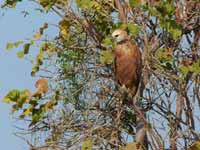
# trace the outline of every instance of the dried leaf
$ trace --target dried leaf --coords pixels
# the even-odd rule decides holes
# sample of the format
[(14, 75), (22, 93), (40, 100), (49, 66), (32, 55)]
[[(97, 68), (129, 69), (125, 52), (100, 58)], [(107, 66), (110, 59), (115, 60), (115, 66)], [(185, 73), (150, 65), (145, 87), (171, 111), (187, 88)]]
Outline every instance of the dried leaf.
[(39, 79), (35, 84), (35, 88), (36, 87), (38, 92), (42, 94), (44, 94), (48, 92), (48, 81), (46, 79), (42, 78), (43, 79)]
[(25, 46), (22, 48), (24, 48), (23, 52), (24, 50), (24, 54), (28, 54), (29, 52), (29, 48), (30, 50), (31, 43), (27, 43), (23, 45)]
[(188, 150), (200, 150), (200, 141), (195, 141), (192, 145), (188, 147)]
[(183, 66), (187, 67), (192, 65), (193, 63), (193, 61), (191, 60), (182, 60), (181, 63)]
[(36, 33), (33, 37), (36, 39), (40, 39), (41, 38), (41, 34), (40, 33)]

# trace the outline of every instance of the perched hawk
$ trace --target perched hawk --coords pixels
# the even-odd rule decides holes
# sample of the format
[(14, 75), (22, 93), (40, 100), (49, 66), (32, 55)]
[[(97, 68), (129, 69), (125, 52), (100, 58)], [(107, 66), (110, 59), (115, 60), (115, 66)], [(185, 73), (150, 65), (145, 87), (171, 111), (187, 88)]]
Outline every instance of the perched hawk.
[(115, 50), (115, 77), (118, 84), (123, 87), (125, 86), (126, 88), (130, 90), (131, 95), (134, 96), (136, 93), (138, 88), (141, 75), (142, 62), (141, 59), (141, 53), (137, 46), (136, 45), (131, 39), (128, 35), (126, 31), (118, 29), (112, 33), (112, 37), (113, 39), (116, 43), (117, 44)]

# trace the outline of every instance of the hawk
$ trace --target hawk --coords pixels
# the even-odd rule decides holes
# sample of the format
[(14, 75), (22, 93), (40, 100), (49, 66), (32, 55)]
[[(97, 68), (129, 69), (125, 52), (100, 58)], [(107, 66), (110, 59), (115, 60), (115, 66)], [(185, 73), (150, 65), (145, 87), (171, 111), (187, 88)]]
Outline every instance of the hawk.
[(115, 77), (116, 81), (120, 86), (125, 87), (130, 90), (129, 91), (133, 97), (136, 93), (139, 85), (141, 74), (142, 62), (141, 57), (141, 53), (139, 49), (136, 44), (132, 41), (130, 37), (125, 30), (117, 29), (112, 34), (112, 40), (116, 42), (115, 53)]

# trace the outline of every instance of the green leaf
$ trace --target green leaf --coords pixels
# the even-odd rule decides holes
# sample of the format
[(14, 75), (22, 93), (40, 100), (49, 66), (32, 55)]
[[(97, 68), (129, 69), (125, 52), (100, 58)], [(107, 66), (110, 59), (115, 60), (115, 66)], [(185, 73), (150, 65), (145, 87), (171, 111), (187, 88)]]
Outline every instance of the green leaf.
[(159, 16), (159, 14), (157, 10), (156, 11), (155, 7), (152, 7), (148, 5), (146, 5), (145, 4), (144, 9), (148, 10), (151, 15), (154, 16)]
[(129, 31), (131, 35), (135, 37), (135, 35), (136, 37), (141, 30), (140, 27), (136, 24), (128, 23), (127, 26)]
[(121, 28), (123, 24), (124, 25), (125, 24), (120, 22), (115, 24), (114, 25), (114, 29), (113, 27), (112, 32), (117, 29)]
[(136, 6), (137, 2), (137, 0), (130, 0), (130, 6), (132, 7)]
[(198, 59), (197, 62), (193, 63), (192, 66), (189, 67), (191, 72), (193, 72), (199, 74), (200, 72), (200, 59)]
[(21, 44), (24, 42), (22, 41), (18, 41), (13, 43), (16, 48)]
[(175, 8), (174, 4), (172, 0), (168, 0), (170, 1), (161, 1), (157, 7), (156, 8), (157, 10), (160, 14), (160, 16), (165, 17), (167, 17), (169, 19), (174, 13), (175, 12)]
[(92, 146), (93, 144), (92, 139), (88, 139), (90, 138), (86, 139), (83, 141), (82, 148), (82, 150), (92, 150)]
[(50, 42), (45, 42), (41, 44), (40, 47), (40, 51), (46, 52), (50, 54), (51, 53), (56, 52), (58, 50), (55, 44), (54, 44)]
[(182, 66), (179, 68), (179, 72), (183, 75), (185, 75), (190, 71), (189, 67)]
[(5, 97), (5, 98), (9, 98), (11, 100), (9, 101), (15, 102), (19, 99), (20, 95), (20, 91), (16, 89), (14, 89), (10, 91), (9, 92)]
[(18, 1), (19, 2), (23, 0), (5, 0), (4, 5), (3, 3), (1, 7), (4, 8), (4, 7), (15, 8)]
[(175, 7), (173, 3), (173, 1), (169, 2), (164, 3), (164, 4), (166, 11), (166, 12), (168, 16), (172, 16), (174, 13), (176, 8)]
[(32, 68), (31, 76), (35, 76), (36, 72), (40, 71), (39, 70), (39, 65), (37, 65)]
[(40, 121), (41, 117), (42, 119), (43, 114), (40, 109), (35, 109), (35, 107), (32, 111), (32, 121), (29, 125), (29, 127), (35, 124)]
[(130, 0), (130, 6), (133, 7), (137, 7), (141, 5), (142, 1), (143, 0)]
[(27, 89), (20, 91), (20, 98), (27, 99), (25, 98), (29, 97), (30, 93), (31, 92)]
[(114, 59), (114, 55), (113, 51), (109, 50), (105, 51), (101, 51), (100, 63), (101, 62), (103, 64), (109, 64), (113, 63)]
[(165, 21), (165, 27), (167, 24), (167, 28), (166, 26), (168, 32), (170, 32), (172, 36), (173, 39), (176, 40), (181, 37), (182, 33), (181, 27), (177, 25), (177, 23), (173, 20), (168, 20), (167, 23)]
[(34, 108), (33, 104), (32, 106), (31, 104), (29, 107), (23, 110), (23, 115), (26, 116), (30, 115), (32, 112)]
[(107, 46), (110, 45), (112, 45), (111, 37), (107, 36), (103, 41), (102, 43)]
[(31, 99), (28, 103), (32, 105), (37, 105), (38, 103), (38, 98), (33, 98), (35, 99)]
[(128, 29), (130, 33), (133, 37), (136, 37), (141, 30), (141, 29), (137, 24), (131, 23), (120, 23), (116, 24), (114, 29), (119, 29), (119, 28), (123, 30), (126, 30), (128, 27)]
[(39, 54), (37, 55), (36, 60), (38, 65), (42, 65), (43, 61), (42, 63), (44, 55), (44, 51), (40, 50)]
[(60, 35), (65, 39), (69, 37), (69, 31), (70, 25), (70, 21), (65, 19), (66, 20), (61, 20), (59, 23), (59, 25)]
[(29, 95), (30, 91), (29, 93), (29, 90), (26, 90), (20, 91), (16, 89), (14, 89), (10, 91), (9, 92), (3, 99), (3, 102), (8, 103), (14, 102), (18, 105), (15, 106), (18, 108), (22, 106)]
[(172, 62), (174, 59), (172, 53), (173, 53), (172, 49), (160, 49), (156, 54), (156, 56), (161, 63), (168, 62)]
[(11, 103), (12, 101), (10, 98), (6, 97), (4, 97), (2, 101), (5, 103)]
[(94, 1), (92, 0), (76, 0), (77, 5), (79, 8), (88, 9), (92, 8), (93, 4), (94, 6)]
[(200, 73), (200, 59), (199, 59), (190, 66), (180, 66), (179, 71), (181, 74), (185, 76), (185, 74), (186, 76), (188, 72), (190, 72), (198, 74)]
[(182, 31), (178, 29), (174, 29), (170, 30), (170, 32), (171, 33), (174, 40), (176, 40), (181, 37), (182, 33)]
[(174, 59), (173, 54), (173, 49), (169, 48), (167, 49), (160, 49), (158, 52), (157, 50), (156, 57), (160, 62), (162, 64), (157, 65), (157, 67), (160, 67), (164, 69), (171, 70), (173, 69), (173, 63)]
[(21, 59), (24, 57), (24, 51), (19, 51), (17, 54), (18, 58)]
[(54, 4), (55, 4), (56, 0), (39, 0), (40, 5), (47, 11), (49, 11)]
[(52, 110), (53, 108), (56, 104), (56, 102), (54, 101), (51, 101), (47, 102), (44, 106), (45, 111), (48, 110)]

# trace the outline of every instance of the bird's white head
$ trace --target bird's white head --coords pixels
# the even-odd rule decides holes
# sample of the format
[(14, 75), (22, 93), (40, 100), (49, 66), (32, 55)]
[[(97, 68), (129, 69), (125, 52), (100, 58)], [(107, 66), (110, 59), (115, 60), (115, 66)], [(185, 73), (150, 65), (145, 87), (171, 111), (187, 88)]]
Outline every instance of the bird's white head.
[(119, 29), (115, 30), (112, 34), (112, 38), (114, 42), (115, 41), (117, 43), (119, 43), (123, 41), (128, 39), (128, 35), (126, 31)]

